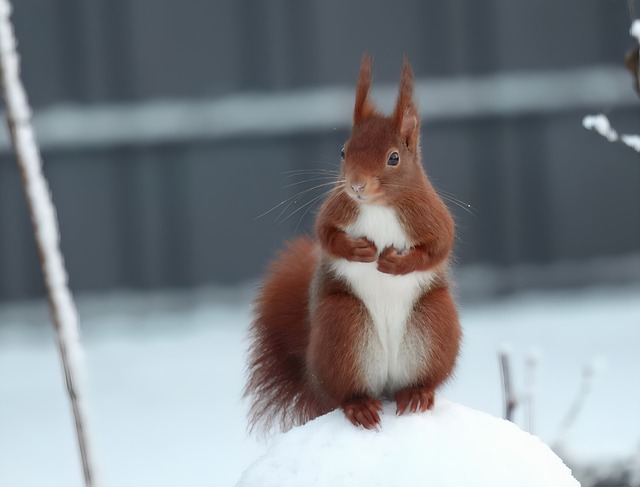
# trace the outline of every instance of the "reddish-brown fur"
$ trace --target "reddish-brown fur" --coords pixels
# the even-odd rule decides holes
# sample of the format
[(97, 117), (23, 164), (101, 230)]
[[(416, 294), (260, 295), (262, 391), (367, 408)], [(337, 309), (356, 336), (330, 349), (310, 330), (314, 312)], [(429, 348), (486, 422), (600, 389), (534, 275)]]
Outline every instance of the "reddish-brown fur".
[[(377, 428), (380, 422), (381, 398), (371, 397), (358, 362), (359, 355), (375, 332), (368, 310), (347, 283), (337, 276), (330, 265), (336, 258), (356, 262), (377, 262), (378, 272), (400, 276), (416, 271), (433, 271), (436, 277), (415, 303), (405, 327), (426, 354), (414, 381), (393, 392), (398, 414), (432, 408), (436, 388), (450, 377), (457, 357), (461, 333), (456, 309), (448, 289), (447, 264), (453, 243), (454, 225), (449, 212), (432, 187), (421, 165), (419, 142), (420, 119), (412, 98), (413, 78), (410, 66), (405, 59), (397, 103), (392, 116), (386, 117), (377, 112), (368, 95), (371, 83), (371, 59), (364, 55), (357, 87), (353, 131), (344, 148), (345, 154), (341, 177), (347, 182), (334, 190), (319, 212), (316, 227), (318, 244), (307, 238), (295, 239), (273, 264), (256, 302), (249, 367), (249, 381), (244, 393), (252, 398), (251, 425), (262, 422), (267, 428), (276, 422), (284, 429), (307, 421), (337, 407), (342, 407), (349, 421), (367, 428)], [(393, 208), (412, 246), (403, 253), (393, 248), (378, 249), (366, 237), (351, 238), (345, 229), (358, 218), (360, 204), (376, 204)], [(386, 164), (392, 152), (398, 152), (400, 163), (395, 167)], [(351, 187), (364, 185), (359, 191)]]
[(277, 424), (283, 428), (308, 421), (330, 409), (312, 389), (307, 377), (306, 356), (309, 340), (309, 315), (308, 310), (310, 285), (318, 259), (314, 242), (305, 237), (291, 243), (272, 264), (267, 278), (255, 303), (254, 312), (256, 316), (251, 332), (253, 338), (250, 351), (249, 369), (250, 375), (245, 391), (252, 396), (252, 405), (250, 413), (254, 423), (259, 420), (266, 430)]

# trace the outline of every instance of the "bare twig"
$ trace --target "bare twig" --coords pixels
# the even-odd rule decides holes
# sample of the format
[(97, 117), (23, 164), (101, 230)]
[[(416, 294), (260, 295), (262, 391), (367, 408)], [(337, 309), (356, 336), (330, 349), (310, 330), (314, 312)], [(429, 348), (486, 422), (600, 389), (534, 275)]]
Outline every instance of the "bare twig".
[(525, 381), (524, 402), (526, 426), (527, 431), (530, 433), (534, 433), (534, 403), (536, 383), (537, 370), (539, 363), (539, 353), (535, 350), (531, 350), (527, 355), (525, 361)]
[(518, 402), (513, 391), (510, 369), (509, 357), (508, 350), (504, 349), (499, 352), (499, 361), (500, 365), (503, 389), (504, 409), (504, 416), (506, 420), (513, 421), (513, 414)]
[(30, 121), (31, 112), (25, 91), (19, 76), (19, 63), (13, 29), (10, 19), (11, 6), (8, 0), (0, 0), (0, 73), (3, 95), (6, 103), (8, 124), (32, 222), (45, 283), (68, 395), (71, 403), (83, 469), (86, 487), (97, 485), (94, 476), (94, 464), (89, 446), (81, 389), (78, 382), (81, 362), (81, 351), (79, 342), (76, 309), (67, 284), (67, 276), (59, 246), (59, 237), (57, 221), (48, 186), (42, 172), (42, 163)]
[(571, 429), (585, 404), (588, 396), (592, 389), (594, 377), (599, 368), (599, 360), (595, 360), (584, 366), (582, 372), (582, 381), (571, 406), (565, 415), (561, 423), (554, 449), (563, 449)]

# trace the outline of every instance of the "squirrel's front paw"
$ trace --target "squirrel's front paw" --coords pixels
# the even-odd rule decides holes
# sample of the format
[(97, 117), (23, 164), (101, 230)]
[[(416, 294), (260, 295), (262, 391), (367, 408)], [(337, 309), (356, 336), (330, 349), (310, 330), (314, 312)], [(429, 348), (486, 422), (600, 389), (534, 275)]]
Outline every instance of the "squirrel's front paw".
[(399, 252), (393, 247), (386, 247), (379, 257), (377, 269), (382, 273), (396, 275), (402, 275), (413, 271), (408, 261), (408, 257), (406, 253)]
[(374, 243), (363, 237), (356, 239), (350, 239), (350, 253), (348, 260), (356, 262), (374, 262), (377, 254), (377, 249)]

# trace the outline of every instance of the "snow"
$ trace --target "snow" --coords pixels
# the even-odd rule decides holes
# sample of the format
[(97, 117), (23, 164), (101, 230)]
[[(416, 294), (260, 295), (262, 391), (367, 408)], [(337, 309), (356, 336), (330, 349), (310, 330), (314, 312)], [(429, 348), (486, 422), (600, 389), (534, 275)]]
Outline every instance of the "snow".
[(67, 385), (77, 423), (79, 441), (87, 462), (85, 473), (88, 485), (92, 484), (91, 479), (93, 469), (90, 451), (83, 391), (81, 384), (82, 358), (79, 336), (77, 314), (67, 282), (67, 276), (59, 246), (59, 235), (56, 216), (49, 189), (42, 171), (42, 163), (30, 121), (31, 112), (25, 91), (19, 76), (19, 61), (13, 29), (10, 19), (11, 5), (7, 0), (0, 0), (0, 71), (4, 97), (7, 108), (7, 117), (11, 126), (16, 155), (22, 175), (38, 248), (41, 255), (44, 277), (50, 298), (52, 314)]
[[(601, 114), (595, 115), (588, 115), (584, 117), (582, 123), (584, 127), (589, 130), (594, 130), (605, 138), (610, 142), (614, 142), (619, 141), (637, 152), (640, 152), (640, 136), (629, 134), (619, 134), (612, 126), (606, 115)], [(640, 44), (640, 20), (633, 20), (630, 30), (630, 35), (636, 39)]]
[(606, 138), (609, 142), (613, 142), (619, 140), (618, 134), (611, 126), (607, 116), (603, 114), (599, 114), (597, 115), (588, 115), (583, 118), (583, 127), (589, 130), (594, 130), (601, 135)]
[(10, 18), (12, 8), (8, 0), (0, 0), (0, 57), (2, 61), (2, 84), (6, 94), (6, 100), (11, 109), (13, 116), (18, 120), (27, 122), (31, 114), (24, 89), (19, 79), (19, 59), (16, 52), (16, 45), (14, 33)]
[(610, 142), (620, 141), (624, 144), (638, 152), (640, 152), (640, 136), (625, 134), (619, 135), (617, 131), (612, 126), (607, 116), (603, 114), (599, 114), (595, 115), (588, 115), (584, 117), (582, 123), (584, 127), (589, 130), (594, 130), (605, 138)]
[(637, 42), (640, 43), (640, 20), (634, 20), (631, 27), (630, 32), (631, 36), (636, 38)]
[(640, 152), (640, 136), (638, 135), (627, 135), (623, 134), (620, 139), (628, 146), (634, 149), (635, 151)]
[[(247, 467), (265, 452), (266, 444), (246, 434), (246, 404), (241, 401), (251, 289), (208, 289), (195, 291), (79, 297), (78, 304), (82, 317), (94, 437), (105, 485), (113, 487), (144, 486), (162, 487), (233, 486)], [(499, 416), (503, 409), (497, 351), (502, 343), (510, 343), (515, 394), (526, 390), (526, 358), (532, 349), (539, 349), (534, 407), (535, 433), (549, 444), (557, 442), (560, 426), (579, 389), (582, 369), (596, 357), (605, 357), (608, 365), (593, 379), (592, 390), (565, 441), (573, 460), (586, 461), (633, 455), (640, 439), (640, 390), (633, 378), (640, 376), (640, 356), (636, 351), (640, 338), (640, 283), (623, 287), (524, 294), (489, 303), (462, 303), (461, 315), (465, 336), (456, 377), (438, 396)], [(15, 487), (78, 487), (82, 484), (73, 429), (46, 310), (46, 302), (0, 305), (0, 484)], [(514, 412), (517, 424), (526, 425), (521, 406)]]
[(385, 404), (380, 432), (353, 427), (345, 418), (341, 411), (335, 411), (282, 435), (272, 444), (267, 453), (250, 467), (235, 486), (239, 487), (326, 487), (375, 487), (402, 486), (483, 487), (579, 487), (579, 483), (573, 478), (570, 471), (551, 449), (537, 438), (521, 430), (512, 423), (443, 399), (438, 399), (432, 412), (396, 416), (394, 404)]

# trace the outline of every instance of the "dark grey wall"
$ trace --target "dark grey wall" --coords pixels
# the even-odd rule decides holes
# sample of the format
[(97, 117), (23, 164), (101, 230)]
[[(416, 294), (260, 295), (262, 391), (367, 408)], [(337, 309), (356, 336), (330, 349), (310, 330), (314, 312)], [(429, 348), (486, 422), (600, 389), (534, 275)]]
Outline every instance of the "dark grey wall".
[(362, 51), (371, 51), (376, 57), (376, 81), (396, 82), (402, 56), (407, 53), (418, 77), (478, 74), (509, 70), (565, 69), (577, 66), (618, 63), (622, 53), (629, 47), (627, 2), (623, 0), (543, 0), (534, 2), (523, 0), (425, 0), (366, 1), (320, 0), (306, 1), (286, 0), (22, 0), (16, 3), (14, 17), (22, 54), (23, 73), (33, 104), (39, 107), (66, 101), (86, 103), (186, 96), (196, 98), (246, 90), (283, 90), (310, 86), (353, 85)]
[[(326, 1), (84, 0), (22, 0), (16, 4), (15, 20), (22, 55), (24, 79), (36, 110), (71, 102), (87, 105), (159, 99), (210, 98), (251, 90), (269, 93), (316, 86), (353, 85), (360, 56), (365, 49), (376, 56), (376, 82), (396, 82), (403, 53), (411, 58), (418, 78), (489, 74), (503, 71), (567, 69), (579, 66), (618, 63), (629, 43), (626, 2), (595, 0), (531, 1)], [(342, 129), (334, 131), (319, 130), (287, 136), (238, 136), (225, 139), (77, 148), (45, 148), (43, 155), (61, 226), (63, 248), (74, 290), (189, 286), (211, 282), (234, 283), (257, 277), (282, 241), (311, 228), (314, 211), (300, 210), (278, 225), (274, 220), (279, 211), (254, 219), (304, 186), (285, 186), (300, 179), (286, 177), (285, 171), (321, 167), (338, 161), (339, 149), (349, 133)], [(610, 144), (581, 128), (582, 111), (567, 109), (544, 113), (429, 121), (423, 128), (424, 165), (437, 186), (476, 208), (474, 215), (450, 204), (458, 223), (458, 259), (460, 264), (486, 263), (498, 267), (624, 255), (640, 251), (640, 156), (623, 146)], [(10, 153), (0, 154), (0, 300), (41, 295), (42, 285), (17, 171)], [(638, 104), (615, 108), (616, 122), (640, 134)]]

